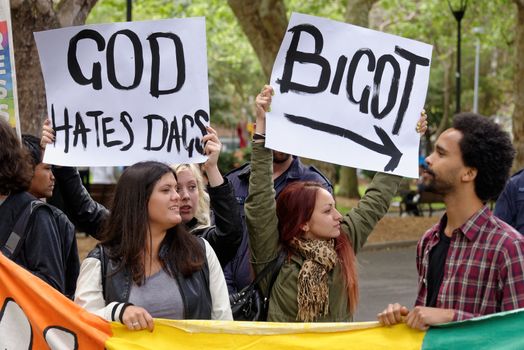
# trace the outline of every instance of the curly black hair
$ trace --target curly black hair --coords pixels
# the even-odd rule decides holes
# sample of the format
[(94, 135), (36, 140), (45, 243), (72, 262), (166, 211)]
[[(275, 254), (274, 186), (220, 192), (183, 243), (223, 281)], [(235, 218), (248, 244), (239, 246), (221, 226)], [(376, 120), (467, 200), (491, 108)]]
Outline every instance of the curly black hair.
[(462, 113), (455, 116), (452, 127), (461, 132), (463, 136), (459, 144), (464, 164), (477, 169), (477, 175), (475, 179), (475, 191), (477, 196), (483, 201), (494, 199), (498, 196), (504, 187), (509, 175), (515, 153), (509, 134), (502, 130), (500, 126), (486, 117), (473, 113)]
[(24, 191), (28, 189), (33, 176), (33, 171), (29, 154), (22, 146), (13, 128), (4, 119), (0, 118), (0, 194), (5, 195)]

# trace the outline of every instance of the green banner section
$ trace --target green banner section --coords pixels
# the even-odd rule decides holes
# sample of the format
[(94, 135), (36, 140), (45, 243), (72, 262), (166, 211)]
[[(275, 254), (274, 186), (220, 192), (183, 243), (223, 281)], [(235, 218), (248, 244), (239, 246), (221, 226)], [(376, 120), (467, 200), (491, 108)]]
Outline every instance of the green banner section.
[(511, 350), (524, 349), (524, 338), (522, 331), (524, 324), (524, 309), (510, 311), (477, 318), (470, 320), (448, 324), (437, 327), (432, 327), (428, 330), (424, 339), (422, 349), (425, 350), (439, 350), (443, 349), (450, 350), (464, 350), (473, 349), (477, 350), (488, 349), (498, 349)]

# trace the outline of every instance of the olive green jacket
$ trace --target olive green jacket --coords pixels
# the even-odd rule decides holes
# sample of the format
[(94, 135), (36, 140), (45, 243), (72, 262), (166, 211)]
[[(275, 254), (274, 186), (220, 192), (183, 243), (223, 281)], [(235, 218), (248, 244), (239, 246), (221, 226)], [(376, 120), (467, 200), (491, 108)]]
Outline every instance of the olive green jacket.
[[(254, 268), (257, 274), (269, 263), (276, 259), (281, 249), (277, 224), (275, 193), (273, 188), (272, 171), (272, 155), (271, 150), (265, 148), (262, 143), (254, 143), (252, 154), (252, 168), (249, 183), (249, 193), (245, 205), (245, 210), (250, 242), (251, 255)], [(357, 253), (364, 244), (378, 221), (385, 215), (401, 180), (399, 176), (377, 173), (357, 207), (352, 209), (343, 217), (342, 230), (348, 237)], [(298, 275), (304, 260), (300, 255), (292, 255), (290, 260), (285, 261), (272, 288), (269, 304), (268, 321), (283, 322), (295, 322), (298, 311), (297, 295), (298, 291)], [(329, 313), (317, 321), (324, 322), (344, 322), (351, 321), (352, 317), (348, 308), (348, 295), (339, 263), (329, 274)], [(261, 283), (262, 290), (266, 291), (268, 287), (269, 275)]]

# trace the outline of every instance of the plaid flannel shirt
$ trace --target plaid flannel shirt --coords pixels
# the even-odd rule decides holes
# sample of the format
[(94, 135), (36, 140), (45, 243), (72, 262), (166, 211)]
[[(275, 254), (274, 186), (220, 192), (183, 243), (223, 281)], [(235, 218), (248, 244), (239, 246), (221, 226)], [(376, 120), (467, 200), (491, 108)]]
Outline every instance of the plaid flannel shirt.
[[(454, 322), (478, 316), (520, 308), (524, 307), (524, 237), (518, 233), (515, 229), (494, 216), (488, 208), (484, 206), (459, 228), (453, 231), (445, 265), (443, 278), (437, 299), (436, 307), (455, 310)], [(425, 233), (419, 242), (417, 248), (417, 266), (419, 277), (418, 295), (415, 306), (425, 306), (427, 295), (427, 275), (430, 252), (439, 241), (439, 229), (448, 221), (445, 215), (441, 221)]]

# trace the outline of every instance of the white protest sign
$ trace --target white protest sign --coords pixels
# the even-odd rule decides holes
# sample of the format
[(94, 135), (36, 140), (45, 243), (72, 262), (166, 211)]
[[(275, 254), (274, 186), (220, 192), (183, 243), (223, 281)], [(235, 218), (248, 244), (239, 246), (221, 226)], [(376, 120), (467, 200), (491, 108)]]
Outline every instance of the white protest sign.
[(46, 148), (44, 162), (52, 164), (82, 166), (115, 166), (130, 165), (141, 160), (155, 160), (170, 163), (206, 161), (201, 140), (206, 131), (205, 126), (209, 124), (209, 109), (205, 25), (205, 19), (201, 17), (142, 22), (133, 22), (71, 27), (35, 33), (36, 40), (45, 81), (49, 117), (52, 121), (56, 136), (56, 142)]
[(425, 99), (428, 84), (432, 46), (404, 38), (318, 17), (293, 13), (274, 66), (270, 83), (275, 90), (270, 112), (267, 117), (267, 147), (296, 155), (343, 165), (418, 178), (418, 158), (419, 136), (415, 130)]

